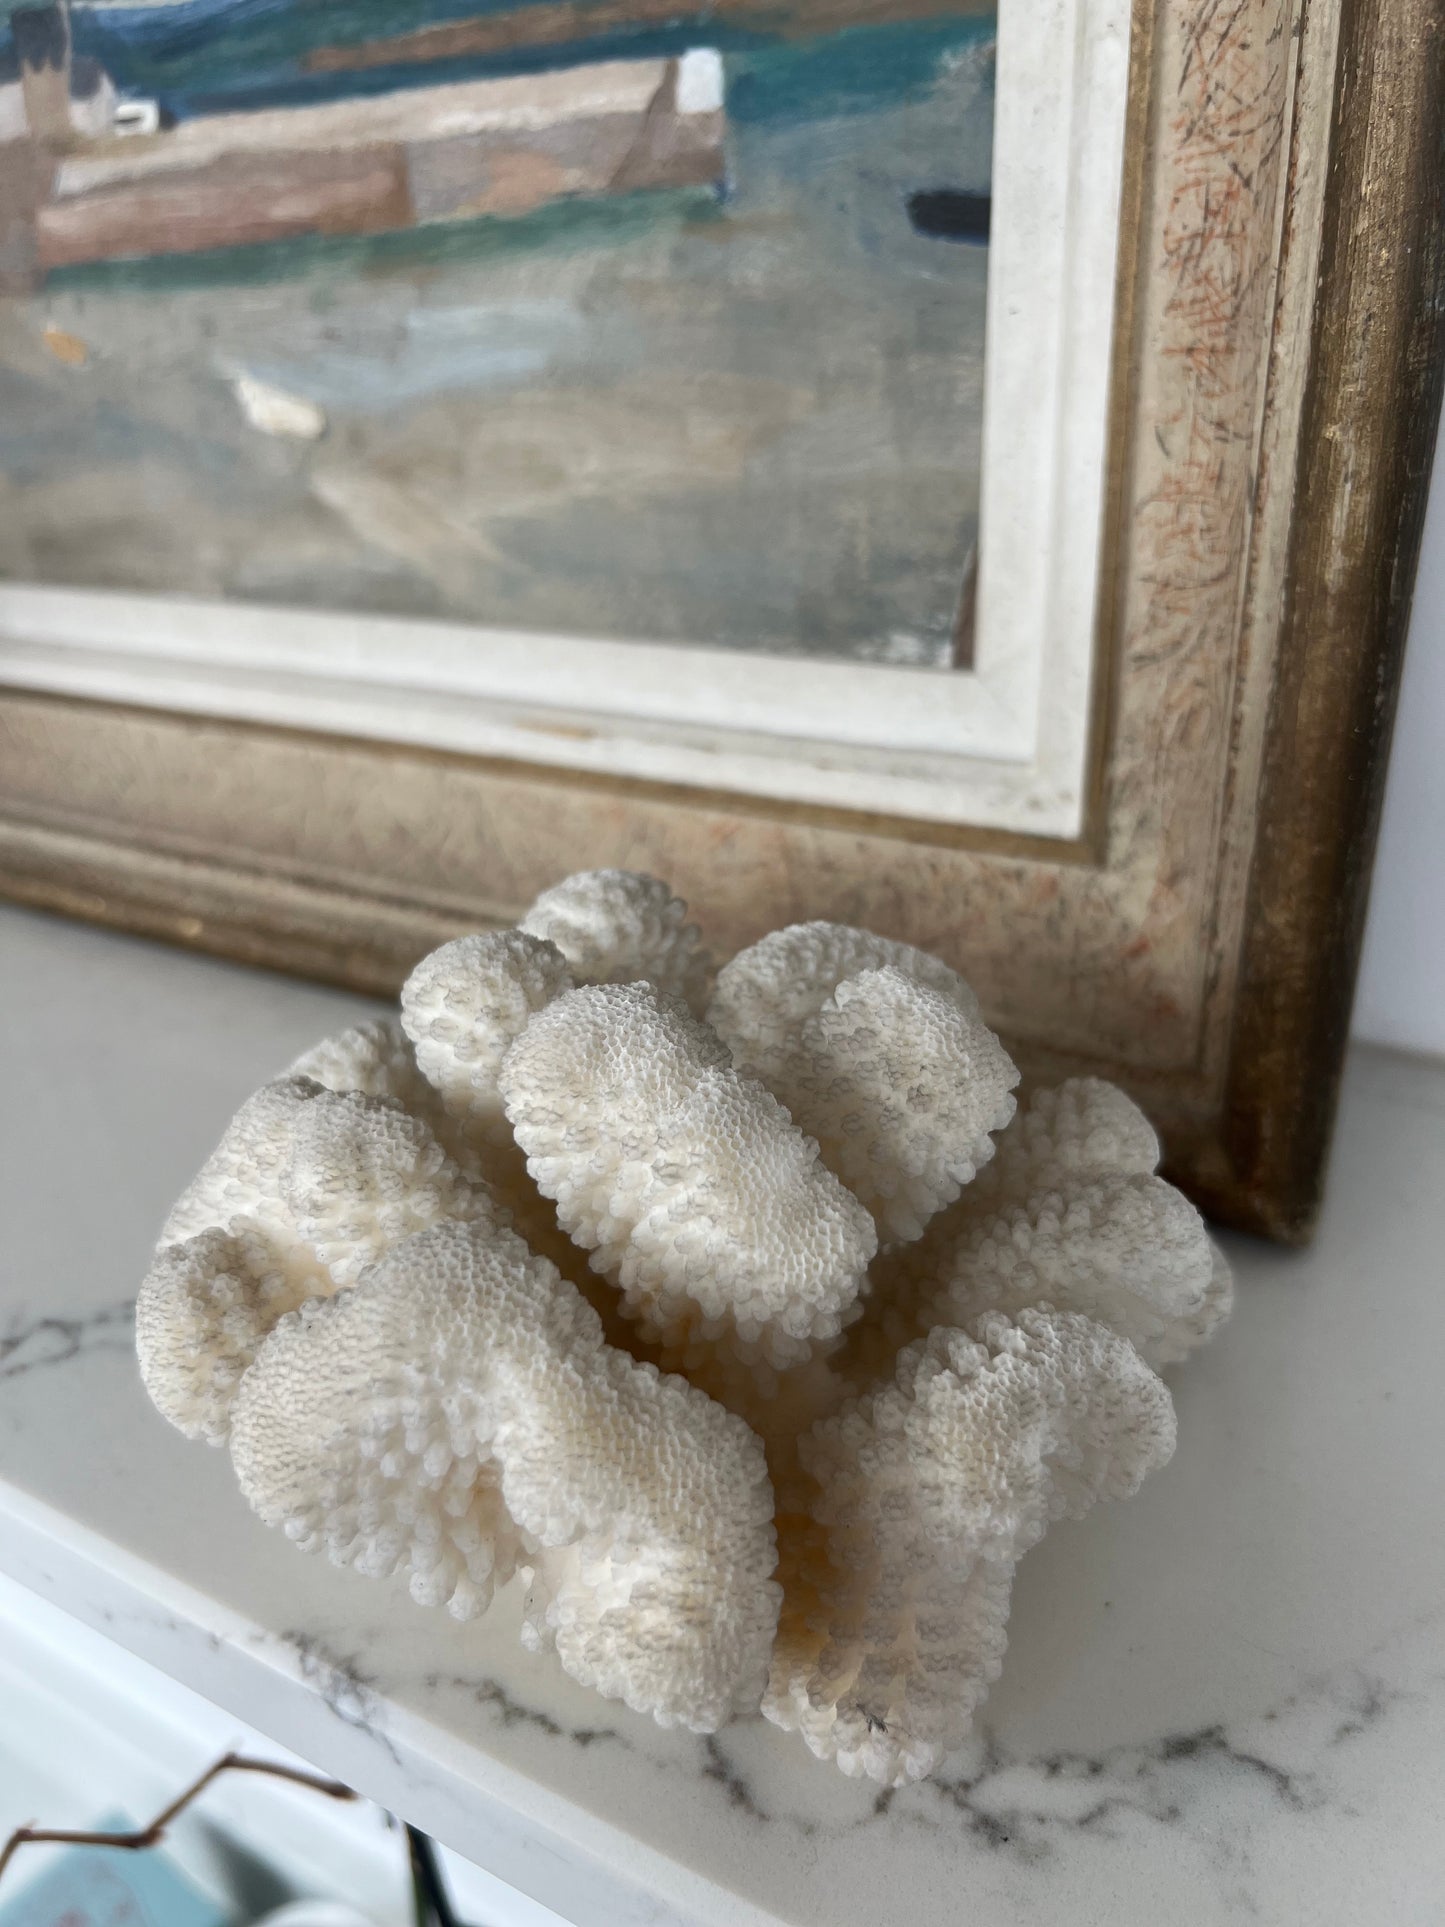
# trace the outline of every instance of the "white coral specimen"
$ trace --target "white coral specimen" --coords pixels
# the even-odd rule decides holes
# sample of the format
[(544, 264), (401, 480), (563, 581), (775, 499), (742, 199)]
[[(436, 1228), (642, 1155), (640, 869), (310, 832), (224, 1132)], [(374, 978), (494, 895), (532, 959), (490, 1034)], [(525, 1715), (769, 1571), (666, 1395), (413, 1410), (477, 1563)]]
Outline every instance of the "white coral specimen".
[(392, 1098), (410, 1109), (423, 1110), (435, 1104), (436, 1093), (421, 1073), (399, 1015), (367, 1020), (308, 1049), (289, 1066), (287, 1077), (304, 1077), (336, 1092), (356, 1091), (369, 1096)]
[(231, 1405), (264, 1337), (284, 1314), (331, 1287), (323, 1271), (279, 1250), (259, 1231), (239, 1223), (234, 1232), (212, 1227), (159, 1251), (141, 1287), (136, 1308), (137, 1354), (145, 1387), (160, 1413), (185, 1434), (220, 1446), (228, 1439)]
[(757, 1703), (778, 1608), (771, 1493), (762, 1448), (745, 1424), (688, 1384), (605, 1345), (597, 1316), (553, 1268), (510, 1233), (446, 1223), (394, 1245), (350, 1292), (306, 1305), (280, 1322), (260, 1348), (235, 1405), (231, 1448), (243, 1491), (259, 1514), (298, 1541), (373, 1576), (406, 1573), (414, 1598), (470, 1618), (523, 1559), (535, 1568), (546, 1596), (533, 1621), (574, 1677), (665, 1719), (711, 1730), (740, 1704)]
[(708, 976), (707, 960), (698, 950), (699, 928), (686, 922), (687, 906), (666, 884), (650, 876), (618, 869), (576, 874), (541, 894), (519, 921), (520, 930), (555, 944), (579, 984), (646, 982), (699, 1006)]
[(961, 977), (942, 960), (912, 946), (849, 926), (819, 921), (790, 926), (772, 933), (732, 958), (719, 973), (707, 1019), (731, 1049), (737, 1066), (765, 1081), (784, 1068), (794, 1040), (805, 1021), (818, 1013), (839, 985), (865, 971), (891, 967), (953, 999), (966, 1016), (978, 1016), (977, 998)]
[(804, 1362), (815, 1343), (836, 1337), (859, 1295), (876, 1242), (867, 1214), (819, 1160), (816, 1149), (765, 1089), (731, 1069), (719, 1040), (676, 1000), (640, 983), (578, 990), (563, 996), (527, 1027), (507, 1055), (499, 1081), (508, 1115), (538, 1188), (557, 1203), (560, 1222), (577, 1243), (594, 1252), (594, 1265), (616, 1279), (643, 1334), (676, 1353), (693, 1337), (734, 1334), (779, 1366)]
[(1032, 1094), (1015, 1116), (1017, 1072), (962, 979), (938, 958), (870, 933), (818, 922), (777, 932), (726, 964), (701, 1022), (706, 971), (685, 906), (654, 878), (599, 870), (546, 891), (515, 930), (459, 938), (416, 966), (400, 1011), (319, 1045), (248, 1102), (169, 1218), (138, 1305), (138, 1355), (151, 1398), (183, 1432), (229, 1445), (246, 1497), (301, 1544), (374, 1576), (404, 1575), (418, 1601), (470, 1617), (514, 1571), (528, 1577), (527, 1635), (580, 1680), (661, 1720), (703, 1730), (756, 1707), (844, 1769), (893, 1785), (929, 1772), (959, 1738), (1001, 1663), (1014, 1566), (1052, 1520), (1129, 1493), (1173, 1449), (1173, 1406), (1157, 1374), (1205, 1340), (1230, 1308), (1229, 1273), (1192, 1206), (1158, 1176), (1155, 1133), (1124, 1093), (1087, 1077)]
[(996, 1159), (971, 1196), (986, 1194), (994, 1205), (1020, 1201), (1032, 1191), (1057, 1188), (1071, 1181), (1154, 1172), (1161, 1152), (1156, 1135), (1141, 1111), (1120, 1089), (1096, 1078), (1084, 1077), (1033, 1093), (999, 1147)]
[(1012, 1119), (1018, 1071), (980, 1016), (973, 992), (946, 964), (920, 951), (841, 926), (818, 923), (789, 927), (736, 956), (721, 972), (709, 1016), (738, 1063), (772, 1090), (800, 1126), (818, 1139), (823, 1159), (873, 1213), (885, 1244), (917, 1239), (930, 1217), (952, 1201), (994, 1153), (993, 1135)]
[(964, 1736), (972, 1712), (1001, 1668), (1013, 1567), (1055, 1518), (1082, 1516), (1099, 1498), (1125, 1498), (1174, 1451), (1175, 1421), (1169, 1393), (1129, 1344), (1092, 1319), (1029, 1309), (1014, 1322), (995, 1313), (966, 1331), (943, 1327), (901, 1353), (893, 1385), (816, 1424), (800, 1447), (808, 1511), (820, 1534), (798, 1533), (764, 1712), (782, 1726), (799, 1729), (814, 1753), (892, 1786), (925, 1775)]
[(264, 1087), (244, 1105), (211, 1158), (171, 1213), (137, 1302), (137, 1350), (144, 1382), (157, 1408), (181, 1430), (219, 1444), (227, 1438), (231, 1401), (263, 1338), (287, 1311), (354, 1282), (362, 1269), (395, 1242), (435, 1222), (493, 1220), (495, 1203), (486, 1187), (467, 1178), (448, 1158), (425, 1122), (391, 1099), (329, 1091), (307, 1077), (290, 1077)]
[(416, 1051), (416, 1063), (452, 1117), (475, 1128), (482, 1137), (495, 1140), (507, 1134), (497, 1079), (505, 1054), (536, 1013), (573, 984), (562, 953), (546, 940), (512, 930), (462, 937), (423, 958), (401, 990), (402, 1024)]
[[(1159, 1145), (1146, 1119), (1122, 1092), (1096, 1079), (1080, 1079), (1035, 1095), (1002, 1141), (997, 1161), (928, 1230), (920, 1244), (892, 1256), (880, 1266), (878, 1299), (890, 1347), (939, 1323), (966, 1324), (988, 1310), (1015, 1313), (1029, 1305), (1050, 1304), (1089, 1314), (1130, 1340), (1156, 1370), (1180, 1362), (1209, 1337), (1231, 1308), (1232, 1288), (1227, 1266), (1192, 1204), (1153, 1172)], [(866, 1348), (873, 1334), (861, 1332), (858, 1341)]]

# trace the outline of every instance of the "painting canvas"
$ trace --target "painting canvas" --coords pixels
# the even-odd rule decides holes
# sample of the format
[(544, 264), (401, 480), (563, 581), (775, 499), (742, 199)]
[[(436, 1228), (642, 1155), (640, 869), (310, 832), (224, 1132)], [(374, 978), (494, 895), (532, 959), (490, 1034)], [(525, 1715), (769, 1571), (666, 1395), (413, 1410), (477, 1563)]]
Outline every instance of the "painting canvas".
[(972, 0), (723, 0), (688, 11), (667, 0), (160, 0), (147, 5), (0, 3), (0, 575), (11, 581), (427, 618), (514, 629), (944, 667), (966, 660), (968, 596), (977, 526), (995, 18)]

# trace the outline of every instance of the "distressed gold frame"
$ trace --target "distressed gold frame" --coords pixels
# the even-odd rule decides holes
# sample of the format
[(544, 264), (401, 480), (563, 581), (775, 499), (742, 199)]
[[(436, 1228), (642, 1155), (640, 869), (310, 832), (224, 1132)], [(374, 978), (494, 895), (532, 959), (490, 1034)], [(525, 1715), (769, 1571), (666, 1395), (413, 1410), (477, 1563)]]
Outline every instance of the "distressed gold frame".
[(1438, 405), (1445, 262), (1440, 222), (1445, 124), (1445, 0), (1139, 0), (1136, 12), (1091, 793), (1085, 834), (1074, 844), (965, 831), (38, 694), (0, 691), (0, 888), (19, 900), (367, 990), (392, 991), (418, 954), (461, 929), (512, 917), (541, 885), (572, 869), (616, 863), (665, 875), (693, 902), (723, 953), (780, 923), (818, 915), (859, 922), (941, 952), (964, 969), (1031, 1073), (1099, 1069), (1132, 1088), (1164, 1128), (1171, 1172), (1221, 1219), (1288, 1240), (1306, 1238), (1319, 1202)]

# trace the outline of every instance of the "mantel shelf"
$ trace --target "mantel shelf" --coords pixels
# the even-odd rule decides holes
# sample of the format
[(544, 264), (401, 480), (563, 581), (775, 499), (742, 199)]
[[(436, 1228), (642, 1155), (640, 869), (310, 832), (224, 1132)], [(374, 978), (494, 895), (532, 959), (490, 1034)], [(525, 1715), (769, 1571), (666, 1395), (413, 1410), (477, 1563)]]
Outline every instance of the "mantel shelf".
[(1303, 1256), (1232, 1240), (1241, 1305), (1221, 1340), (1177, 1379), (1179, 1453), (1135, 1502), (1054, 1532), (1020, 1569), (1005, 1676), (987, 1704), (985, 1732), (935, 1783), (879, 1798), (758, 1720), (706, 1739), (664, 1731), (583, 1691), (518, 1645), (515, 1597), (465, 1628), (383, 1586), (302, 1556), (243, 1506), (224, 1454), (186, 1443), (146, 1404), (131, 1354), (130, 1306), (158, 1222), (243, 1095), (311, 1041), (368, 1008), (358, 999), (12, 910), (0, 910), (6, 1153), (0, 1161), (0, 1569), (570, 1919), (594, 1927), (989, 1923), (987, 1927), (1155, 1927), (1160, 1921), (1436, 1921), (1445, 1882), (1445, 1549), (1438, 1479), (1445, 1438), (1438, 1363), (1445, 1350), (1445, 1068), (1359, 1051), (1349, 1066), (1330, 1200), (1316, 1248)]

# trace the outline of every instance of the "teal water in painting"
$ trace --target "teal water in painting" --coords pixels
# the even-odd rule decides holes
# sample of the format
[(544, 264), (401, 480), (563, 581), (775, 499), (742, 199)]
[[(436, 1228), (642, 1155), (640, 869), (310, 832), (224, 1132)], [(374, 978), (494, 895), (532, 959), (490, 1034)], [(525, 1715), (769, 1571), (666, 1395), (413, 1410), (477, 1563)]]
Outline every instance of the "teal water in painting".
[[(183, 0), (183, 5), (72, 10), (75, 49), (98, 59), (125, 93), (156, 99), (177, 119), (712, 46), (723, 52), (727, 135), (725, 186), (556, 201), (529, 214), (56, 269), (35, 293), (0, 298), (0, 575), (89, 586), (186, 593), (933, 666), (948, 665), (977, 519), (987, 249), (913, 222), (909, 210), (944, 193), (986, 207), (990, 169), (993, 19), (973, 13), (790, 36), (787, 9), (588, 32), (589, 0), (575, 0), (576, 36), (548, 49), (321, 73), (306, 67), (314, 51), (527, 8), (456, 0), (421, 7), (385, 0)], [(261, 432), (237, 401), (242, 377), (307, 403), (324, 427), (311, 440)]]
[(102, 260), (53, 270), (47, 281), (51, 291), (162, 293), (213, 286), (262, 287), (290, 279), (333, 279), (357, 276), (407, 276), (531, 254), (554, 255), (618, 245), (669, 226), (723, 221), (724, 209), (710, 188), (642, 192), (610, 198), (561, 200), (520, 218), (483, 217), (363, 235), (317, 235), (186, 254)]

